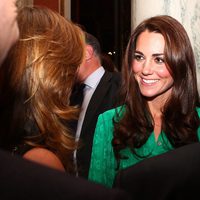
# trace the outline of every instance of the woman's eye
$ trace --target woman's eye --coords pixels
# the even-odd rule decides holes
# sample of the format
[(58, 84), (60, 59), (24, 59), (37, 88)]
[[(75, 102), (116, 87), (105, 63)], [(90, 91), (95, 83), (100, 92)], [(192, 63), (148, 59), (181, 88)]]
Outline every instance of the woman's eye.
[(161, 64), (165, 62), (164, 58), (156, 57), (155, 60), (156, 63)]
[(135, 60), (139, 61), (144, 60), (144, 56), (136, 54), (135, 53), (134, 58)]

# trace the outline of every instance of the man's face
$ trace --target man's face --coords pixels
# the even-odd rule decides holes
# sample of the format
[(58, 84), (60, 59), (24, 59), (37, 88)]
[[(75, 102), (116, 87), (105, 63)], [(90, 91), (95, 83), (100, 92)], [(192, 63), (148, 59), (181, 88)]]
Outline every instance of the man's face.
[(84, 57), (83, 61), (79, 68), (78, 69), (78, 76), (76, 77), (78, 77), (77, 81), (80, 82), (84, 82), (88, 75), (87, 70), (86, 62), (86, 58)]
[(17, 17), (17, 13), (16, 0), (0, 0), (0, 65), (6, 56), (8, 51), (12, 45), (16, 42), (19, 36), (19, 31), (16, 18)]
[(85, 55), (81, 64), (78, 70), (78, 82), (84, 82), (90, 74), (94, 71), (95, 71), (94, 67), (93, 66), (94, 64), (92, 62), (94, 51), (91, 45), (87, 45), (86, 43), (85, 54)]

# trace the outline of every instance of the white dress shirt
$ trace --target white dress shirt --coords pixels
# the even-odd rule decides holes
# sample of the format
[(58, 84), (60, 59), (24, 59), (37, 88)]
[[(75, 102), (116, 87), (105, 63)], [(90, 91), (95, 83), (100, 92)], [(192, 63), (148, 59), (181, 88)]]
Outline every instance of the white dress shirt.
[[(105, 70), (102, 66), (100, 67), (90, 75), (87, 78), (84, 82), (86, 86), (85, 85), (84, 92), (84, 97), (82, 105), (81, 110), (78, 121), (76, 135), (76, 141), (78, 141), (80, 137), (81, 130), (87, 108), (91, 98), (100, 81), (102, 77), (105, 72)], [(75, 163), (76, 165), (76, 150), (74, 153), (74, 157)]]

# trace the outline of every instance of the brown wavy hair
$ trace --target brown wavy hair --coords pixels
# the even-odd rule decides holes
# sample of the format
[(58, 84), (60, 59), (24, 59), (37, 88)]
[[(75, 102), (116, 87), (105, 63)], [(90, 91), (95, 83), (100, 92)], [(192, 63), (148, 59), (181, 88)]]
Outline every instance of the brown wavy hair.
[(154, 128), (154, 122), (145, 98), (141, 94), (131, 66), (136, 45), (137, 39), (141, 33), (145, 31), (160, 33), (164, 37), (165, 43), (164, 55), (166, 60), (166, 64), (171, 75), (173, 77), (174, 83), (171, 96), (163, 107), (162, 114), (162, 129), (165, 133), (171, 143), (175, 148), (197, 141), (197, 130), (200, 124), (200, 121), (196, 111), (196, 107), (199, 106), (199, 96), (197, 88), (196, 66), (193, 52), (190, 41), (186, 32), (182, 25), (175, 19), (169, 16), (156, 16), (145, 20), (137, 26), (131, 36), (126, 49), (122, 71), (122, 101), (121, 103), (125, 105), (125, 111), (122, 117), (114, 121), (114, 137), (112, 142), (115, 154), (118, 160), (120, 159), (120, 155), (119, 151), (129, 146), (134, 152), (134, 148), (140, 148), (147, 140)]
[(47, 8), (37, 7), (24, 7), (19, 12), (18, 21), (20, 32), (20, 39), (10, 52), (8, 57), (2, 68), (5, 75), (5, 83), (6, 93), (10, 92), (8, 96), (12, 99), (13, 106), (11, 109), (10, 127), (9, 132), (18, 140), (25, 139), (28, 144), (36, 147), (39, 146), (46, 148), (54, 152), (62, 161), (67, 171), (71, 170), (71, 160), (72, 153), (77, 147), (69, 126), (70, 121), (78, 118), (78, 113), (76, 108), (69, 105), (69, 99), (72, 87), (76, 78), (76, 72), (82, 61), (84, 54), (84, 35), (81, 29), (76, 25), (59, 14)]

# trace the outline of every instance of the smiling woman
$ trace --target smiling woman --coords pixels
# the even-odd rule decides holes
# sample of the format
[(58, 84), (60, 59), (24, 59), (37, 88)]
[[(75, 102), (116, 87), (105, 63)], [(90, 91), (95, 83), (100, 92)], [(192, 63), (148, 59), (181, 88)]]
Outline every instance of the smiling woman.
[(200, 105), (199, 96), (197, 88), (196, 68), (194, 56), (190, 41), (186, 32), (182, 25), (176, 20), (169, 16), (164, 15), (162, 16), (157, 16), (147, 19), (137, 26), (133, 32), (127, 46), (126, 52), (122, 69), (122, 79), (121, 102), (122, 106), (104, 113), (100, 115), (96, 127), (94, 138), (91, 163), (89, 175), (89, 179), (106, 185), (111, 187), (115, 175), (119, 169), (123, 169), (135, 164), (144, 159), (164, 153), (175, 148), (199, 141), (200, 135), (199, 120), (200, 110)]
[[(173, 79), (169, 71), (165, 62), (164, 54), (164, 50), (165, 44), (164, 38), (161, 34), (153, 32), (149, 32), (148, 30), (139, 35), (138, 40), (137, 38), (136, 48), (133, 61), (132, 67), (136, 81), (137, 81), (141, 94), (146, 97), (150, 98), (148, 102), (153, 106), (150, 107), (152, 115), (161, 115), (161, 108), (170, 96), (172, 91)], [(152, 102), (156, 102), (156, 109), (152, 104)]]

